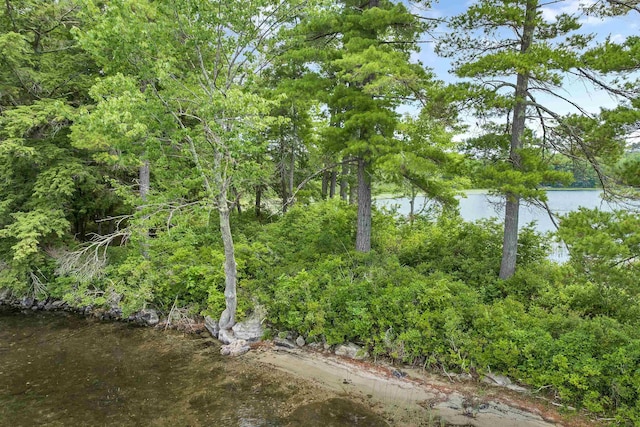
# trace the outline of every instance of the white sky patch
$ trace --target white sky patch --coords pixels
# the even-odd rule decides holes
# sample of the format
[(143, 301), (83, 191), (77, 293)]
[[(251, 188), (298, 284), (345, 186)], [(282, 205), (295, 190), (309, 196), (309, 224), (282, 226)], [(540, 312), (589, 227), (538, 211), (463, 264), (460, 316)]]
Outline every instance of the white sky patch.
[(436, 19), (441, 18), (445, 15), (437, 8), (433, 7), (427, 7), (423, 5), (416, 2), (409, 2), (408, 4), (404, 3), (410, 13), (424, 17), (432, 18)]
[[(568, 0), (553, 4), (541, 8), (543, 18), (548, 21), (555, 22), (557, 16), (561, 14), (576, 15), (582, 14), (584, 7), (592, 5), (597, 2), (594, 0)], [(585, 17), (580, 21), (584, 24), (600, 24), (603, 20), (599, 18)]]
[(611, 36), (610, 41), (614, 43), (623, 43), (627, 38), (627, 36), (619, 33), (612, 35)]

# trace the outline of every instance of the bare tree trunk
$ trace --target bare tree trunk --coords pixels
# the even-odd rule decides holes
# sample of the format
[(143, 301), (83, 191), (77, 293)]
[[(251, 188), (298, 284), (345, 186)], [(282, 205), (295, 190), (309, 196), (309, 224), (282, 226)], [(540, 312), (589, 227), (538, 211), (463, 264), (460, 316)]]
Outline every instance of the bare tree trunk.
[[(509, 192), (506, 196), (505, 218), (502, 257), (499, 276), (500, 279), (508, 279), (515, 273), (517, 261), (518, 235), (520, 195)], [(526, 106), (529, 77), (527, 73), (518, 73), (515, 92), (515, 102), (513, 112), (513, 122), (511, 132), (511, 137), (509, 159), (514, 169), (521, 169), (520, 152), (523, 146), (522, 140), (525, 128), (526, 118)], [(525, 18), (520, 49), (520, 54), (526, 54), (531, 44), (534, 30), (537, 0), (527, 0)]]
[(226, 193), (221, 191), (221, 195), (218, 198), (218, 208), (220, 219), (220, 230), (223, 242), (225, 258), (224, 266), (225, 276), (225, 289), (224, 293), (226, 306), (220, 317), (219, 325), (220, 329), (230, 329), (235, 323), (235, 317), (237, 306), (236, 290), (237, 282), (237, 267), (235, 259), (235, 255), (233, 239), (231, 234), (230, 217), (227, 200)]
[(222, 313), (219, 322), (220, 329), (230, 329), (235, 323), (235, 318), (237, 306), (236, 290), (237, 286), (237, 267), (233, 240), (231, 232), (228, 194), (230, 183), (227, 176), (223, 175), (223, 154), (217, 149), (214, 155), (214, 180), (217, 186), (218, 193), (216, 198), (219, 215), (220, 231), (223, 243), (225, 259), (224, 263), (225, 281), (225, 288), (224, 292), (225, 300), (225, 309)]
[(329, 198), (333, 199), (335, 197), (337, 180), (337, 173), (336, 171), (332, 171), (331, 170), (330, 175), (329, 197)]
[(410, 208), (409, 217), (410, 225), (413, 226), (415, 214), (415, 203), (417, 192), (413, 189), (415, 188), (411, 188), (410, 204)]
[(215, 148), (214, 153), (214, 163), (212, 172), (215, 189), (211, 186), (207, 177), (201, 165), (198, 154), (193, 141), (189, 139), (194, 160), (204, 179), (205, 187), (209, 195), (215, 197), (219, 214), (219, 226), (222, 239), (225, 258), (224, 262), (225, 282), (225, 308), (220, 317), (219, 324), (220, 329), (229, 329), (234, 325), (237, 306), (236, 290), (237, 286), (237, 267), (233, 240), (231, 230), (228, 194), (230, 187), (230, 179), (226, 175), (225, 160), (224, 145), (218, 136), (206, 124), (204, 128), (205, 134)]
[(145, 160), (139, 169), (139, 194), (142, 201), (146, 202), (148, 194), (150, 190), (150, 164), (148, 160)]
[(518, 235), (519, 213), (519, 196), (509, 192), (506, 196), (505, 219), (503, 241), (503, 247), (502, 258), (499, 277), (502, 279), (509, 279), (515, 272), (517, 257)]
[(262, 197), (263, 187), (262, 185), (258, 185), (257, 187), (256, 185), (255, 205), (255, 209), (256, 217), (259, 218), (261, 217), (261, 201)]
[(341, 171), (340, 188), (340, 196), (341, 200), (347, 201), (348, 197), (349, 185), (348, 178), (349, 172), (349, 168), (347, 164), (343, 162)]
[(357, 223), (356, 246), (356, 250), (360, 252), (369, 252), (371, 248), (371, 180), (367, 168), (367, 162), (362, 158), (358, 158), (357, 162), (358, 172), (357, 176), (358, 180), (358, 202)]
[[(139, 169), (139, 193), (141, 200), (143, 204), (146, 202), (148, 194), (150, 190), (150, 165), (149, 161), (145, 159), (143, 163)], [(149, 233), (148, 228), (145, 232), (145, 236), (142, 245), (142, 255), (146, 260), (149, 256)]]

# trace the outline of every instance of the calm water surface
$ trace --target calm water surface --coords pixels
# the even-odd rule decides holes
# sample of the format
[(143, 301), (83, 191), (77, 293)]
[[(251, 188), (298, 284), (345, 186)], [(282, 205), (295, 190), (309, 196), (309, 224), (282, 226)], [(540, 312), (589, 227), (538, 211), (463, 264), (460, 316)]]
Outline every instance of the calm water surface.
[(0, 426), (237, 426), (387, 426), (384, 420), (361, 405), (339, 398), (323, 401), (313, 401), (313, 389), (305, 388), (293, 378), (283, 381), (239, 359), (224, 359), (218, 354), (219, 348), (206, 340), (170, 331), (165, 332), (118, 323), (107, 323), (81, 318), (65, 313), (22, 313), (3, 310), (0, 306)]
[[(601, 199), (602, 190), (555, 190), (547, 192), (548, 200), (548, 206), (554, 215), (562, 215), (582, 207), (591, 209), (596, 208), (607, 211), (613, 210), (615, 206)], [(502, 198), (477, 192), (471, 191), (466, 193), (464, 197), (459, 197), (459, 207), (462, 218), (468, 221), (475, 221), (480, 219), (497, 218), (500, 222), (504, 222), (504, 203)], [(520, 205), (519, 227), (521, 228), (533, 222), (536, 230), (543, 233), (556, 231), (556, 227), (545, 209), (525, 203)], [(393, 207), (397, 208), (399, 214), (407, 216), (410, 212), (410, 203), (408, 198), (398, 198), (396, 199), (379, 199), (375, 202), (380, 206)], [(553, 242), (552, 251), (549, 258), (557, 262), (564, 262), (568, 260), (569, 255), (564, 244)], [(415, 212), (425, 211), (431, 206), (431, 202), (423, 197), (417, 197), (415, 204)]]
[[(593, 208), (610, 211), (613, 207), (601, 198), (602, 190), (574, 190), (568, 191), (558, 190), (547, 192), (549, 207), (554, 214), (561, 215), (576, 210), (580, 207)], [(472, 221), (494, 217), (502, 221), (504, 213), (504, 204), (502, 198), (475, 192), (469, 192), (459, 199), (459, 207), (462, 218), (468, 221)], [(523, 203), (520, 208), (520, 228), (534, 221), (536, 225), (536, 229), (541, 232), (556, 231), (553, 223), (544, 209)], [(376, 202), (382, 206), (397, 206), (399, 214), (408, 215), (410, 211), (409, 198), (398, 198), (396, 199), (380, 199)], [(416, 212), (429, 207), (431, 203), (423, 197), (417, 197), (415, 208)]]

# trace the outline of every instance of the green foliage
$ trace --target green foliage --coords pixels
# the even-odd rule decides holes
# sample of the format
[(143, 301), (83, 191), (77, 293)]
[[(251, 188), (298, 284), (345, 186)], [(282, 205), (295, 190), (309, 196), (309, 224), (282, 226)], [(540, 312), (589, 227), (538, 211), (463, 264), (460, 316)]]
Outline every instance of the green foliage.
[(576, 273), (588, 285), (580, 291), (583, 300), (587, 299), (590, 304), (583, 302), (575, 302), (586, 315), (607, 315), (626, 322), (635, 318), (639, 312), (636, 301), (640, 291), (637, 279), (639, 272), (640, 241), (637, 233), (640, 219), (636, 213), (623, 211), (609, 212), (581, 209), (563, 216), (558, 235), (568, 245), (571, 256), (570, 262)]
[(23, 262), (28, 258), (38, 252), (38, 246), (43, 239), (55, 235), (59, 238), (65, 234), (69, 224), (64, 218), (61, 211), (57, 210), (51, 211), (35, 210), (27, 213), (15, 213), (12, 215), (15, 221), (11, 225), (0, 231), (0, 238), (10, 238), (15, 239), (16, 243), (12, 246), (13, 256), (13, 260), (17, 262)]
[(53, 282), (53, 263), (46, 251), (69, 244), (76, 238), (83, 241), (89, 233), (100, 228), (94, 219), (116, 212), (119, 201), (112, 195), (104, 171), (92, 164), (88, 153), (71, 146), (69, 139), (69, 127), (76, 117), (78, 108), (89, 100), (88, 93), (97, 69), (87, 53), (80, 49), (71, 35), (71, 27), (81, 25), (78, 2), (70, 0), (47, 2), (21, 0), (9, 2), (0, 11), (0, 121), (0, 201), (0, 258), (6, 266), (1, 269), (2, 282), (15, 288), (43, 289), (41, 293), (47, 293), (48, 282)]
[[(62, 299), (73, 305), (119, 306), (125, 316), (150, 304), (167, 313), (174, 305), (217, 317), (225, 307), (225, 260), (237, 263), (239, 312), (246, 313), (258, 302), (266, 306), (272, 335), (290, 330), (312, 341), (337, 344), (349, 341), (362, 344), (370, 353), (409, 363), (462, 372), (500, 372), (598, 415), (615, 416), (620, 424), (640, 423), (640, 311), (638, 214), (629, 212), (578, 211), (563, 217), (558, 235), (569, 247), (572, 260), (563, 266), (546, 261), (550, 240), (527, 227), (520, 230), (517, 250), (520, 267), (509, 280), (498, 280), (503, 229), (495, 220), (466, 223), (455, 215), (455, 189), (465, 184), (459, 172), (470, 173), (476, 185), (489, 185), (497, 192), (544, 200), (543, 185), (593, 185), (603, 177), (587, 171), (587, 165), (606, 160), (617, 183), (638, 188), (638, 155), (622, 156), (624, 135), (638, 123), (637, 79), (638, 37), (587, 49), (592, 36), (570, 34), (580, 26), (578, 17), (562, 15), (547, 23), (539, 12), (527, 18), (523, 1), (478, 0), (451, 22), (459, 29), (438, 49), (459, 59), (453, 66), (466, 83), (446, 88), (411, 58), (423, 26), (402, 2), (380, 1), (363, 8), (361, 2), (239, 1), (54, 1), (14, 0), (0, 8), (0, 283), (21, 295)], [(401, 219), (373, 209), (372, 253), (354, 253), (356, 207), (337, 200), (317, 202), (317, 181), (295, 194), (296, 205), (280, 217), (263, 215), (258, 221), (246, 206), (255, 190), (264, 189), (263, 207), (273, 207), (275, 194), (286, 199), (320, 165), (354, 156), (367, 160), (370, 175), (414, 196), (418, 187), (441, 205), (440, 216)], [(526, 129), (512, 148), (513, 108), (523, 102), (511, 90), (516, 75), (531, 77), (530, 88), (548, 91), (559, 86), (565, 72), (578, 66), (619, 74), (612, 83), (629, 101), (594, 118), (556, 116), (543, 108), (526, 112), (551, 116), (542, 137)], [(454, 114), (463, 101), (477, 111), (479, 120), (509, 116), (508, 126), (488, 125), (484, 134), (457, 147), (451, 137), (459, 130)], [(216, 211), (232, 211), (234, 257), (226, 257)], [(419, 117), (401, 120), (396, 107), (414, 95), (424, 104)], [(523, 53), (518, 31), (527, 20), (534, 23), (533, 44)], [(140, 198), (138, 168), (151, 165), (151, 191)], [(598, 14), (620, 14), (620, 8), (597, 6)], [(528, 1), (539, 11), (541, 2)]]

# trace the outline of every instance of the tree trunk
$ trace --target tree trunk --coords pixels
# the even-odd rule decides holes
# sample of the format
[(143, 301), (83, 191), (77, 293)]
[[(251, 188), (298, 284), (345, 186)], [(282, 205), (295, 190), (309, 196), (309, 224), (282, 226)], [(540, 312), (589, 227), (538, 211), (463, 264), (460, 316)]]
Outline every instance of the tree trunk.
[(335, 197), (337, 176), (337, 172), (336, 171), (332, 171), (331, 170), (330, 175), (329, 197), (329, 198), (333, 199)]
[[(349, 187), (349, 183), (348, 179), (349, 173), (349, 168), (347, 163), (343, 163), (341, 171), (340, 188), (340, 197), (342, 201), (347, 201), (348, 197)], [(346, 160), (347, 159), (343, 159), (343, 162)]]
[(256, 217), (259, 218), (261, 217), (261, 203), (263, 187), (259, 184), (257, 187), (256, 185), (255, 205), (255, 209)]
[(358, 172), (357, 176), (358, 182), (358, 192), (357, 196), (358, 200), (357, 225), (356, 246), (356, 250), (360, 252), (369, 252), (371, 248), (371, 180), (367, 168), (367, 162), (362, 158), (358, 158), (357, 161)]
[(148, 194), (150, 190), (150, 164), (148, 160), (145, 160), (139, 169), (139, 194), (142, 201), (146, 202)]
[(410, 226), (413, 226), (415, 214), (415, 202), (417, 193), (412, 187), (409, 203), (410, 201), (410, 210), (409, 214)]
[(324, 200), (328, 199), (327, 198), (328, 190), (330, 177), (330, 173), (328, 171), (324, 171), (322, 175), (321, 197)]
[(219, 323), (220, 329), (230, 329), (235, 323), (235, 317), (237, 305), (236, 291), (237, 281), (237, 267), (235, 259), (234, 243), (231, 232), (230, 219), (230, 215), (226, 195), (222, 190), (218, 200), (218, 207), (220, 219), (220, 230), (223, 242), (225, 258), (224, 266), (225, 276), (225, 288), (224, 292), (226, 307), (221, 315)]
[[(148, 194), (150, 190), (150, 164), (148, 160), (144, 160), (143, 164), (139, 167), (139, 192), (140, 198), (143, 204), (146, 202)], [(148, 228), (145, 232), (144, 239), (142, 245), (142, 255), (146, 260), (149, 256), (149, 232)]]
[[(349, 204), (355, 204), (357, 201), (357, 188), (358, 190), (357, 184), (352, 181), (349, 184)], [(351, 176), (356, 175), (357, 177), (357, 170), (358, 166), (357, 165), (351, 167)]]
[(237, 267), (233, 240), (231, 231), (228, 192), (230, 188), (230, 180), (226, 173), (225, 155), (219, 147), (224, 147), (219, 137), (209, 127), (205, 126), (205, 134), (215, 145), (214, 156), (213, 178), (216, 188), (214, 192), (204, 171), (200, 166), (199, 157), (191, 140), (192, 151), (196, 164), (204, 179), (205, 187), (209, 195), (215, 195), (219, 217), (220, 231), (223, 243), (224, 255), (225, 288), (224, 292), (225, 300), (225, 309), (220, 316), (219, 325), (220, 329), (229, 329), (234, 325), (237, 306), (236, 290), (237, 286)]
[[(508, 279), (515, 273), (517, 260), (519, 213), (520, 195), (512, 193), (506, 193), (505, 219), (502, 257), (499, 276), (500, 279)], [(528, 86), (529, 78), (528, 72), (517, 74), (515, 94), (515, 102), (513, 112), (513, 121), (511, 135), (509, 159), (513, 168), (517, 170), (521, 168), (520, 150), (524, 147), (522, 139), (525, 130)], [(535, 27), (535, 21), (537, 0), (527, 0), (525, 18), (520, 49), (520, 54), (526, 54), (531, 44)]]
[(231, 186), (230, 189), (231, 189), (231, 193), (234, 199), (234, 201), (231, 205), (236, 208), (238, 214), (241, 215), (242, 213), (242, 209), (240, 201), (240, 196), (238, 192), (235, 187)]
[(518, 235), (519, 211), (519, 196), (509, 192), (506, 196), (505, 219), (503, 241), (503, 247), (502, 258), (499, 277), (502, 279), (509, 279), (515, 272), (517, 257)]

